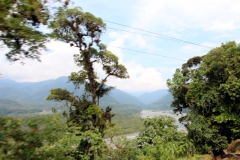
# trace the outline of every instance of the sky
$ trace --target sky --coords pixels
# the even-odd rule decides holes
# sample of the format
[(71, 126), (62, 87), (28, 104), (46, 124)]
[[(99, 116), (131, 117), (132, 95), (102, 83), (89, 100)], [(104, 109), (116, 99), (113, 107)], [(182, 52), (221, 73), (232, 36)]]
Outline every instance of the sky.
[[(219, 46), (223, 43), (230, 41), (240, 42), (240, 0), (186, 0), (182, 1), (176, 0), (124, 0), (120, 1), (112, 0), (93, 0), (89, 1), (77, 0), (72, 0), (70, 7), (80, 6), (84, 12), (89, 12), (105, 20), (107, 27), (107, 31), (101, 36), (102, 43), (106, 44), (111, 52), (118, 56), (121, 63), (127, 68), (130, 78), (128, 79), (122, 79), (110, 78), (107, 82), (107, 84), (132, 94), (139, 94), (145, 92), (150, 92), (161, 89), (167, 89), (166, 80), (172, 77), (177, 67), (178, 68), (190, 58), (207, 54), (211, 49)], [(6, 78), (12, 79), (19, 82), (35, 82), (50, 79), (55, 79), (61, 76), (68, 76), (72, 72), (80, 70), (74, 63), (72, 55), (78, 53), (78, 49), (69, 47), (69, 45), (56, 41), (50, 41), (47, 45), (48, 51), (42, 51), (41, 62), (30, 60), (25, 60), (24, 66), (18, 62), (12, 63), (6, 60), (5, 54), (7, 49), (1, 49), (0, 53), (0, 72)], [(201, 46), (163, 38), (159, 35), (162, 35), (201, 45)], [(98, 64), (95, 68), (100, 78), (105, 75)], [(114, 24), (116, 23), (132, 27), (130, 28)], [(130, 51), (123, 48), (141, 51), (141, 52)], [(147, 33), (133, 28), (149, 31)], [(159, 33), (158, 36), (149, 32)], [(42, 29), (48, 31), (47, 29)]]

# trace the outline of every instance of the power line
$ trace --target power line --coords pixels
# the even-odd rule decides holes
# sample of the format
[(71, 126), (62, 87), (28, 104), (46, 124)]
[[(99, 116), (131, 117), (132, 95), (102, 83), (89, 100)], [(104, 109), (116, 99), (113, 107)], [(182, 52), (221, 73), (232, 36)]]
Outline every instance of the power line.
[[(143, 54), (148, 54), (156, 56), (158, 56), (166, 58), (178, 60), (186, 62), (186, 60), (176, 58), (172, 57), (170, 57), (162, 55), (152, 53), (141, 51), (128, 48), (121, 47), (110, 45), (106, 45), (110, 47), (118, 48), (131, 51), (136, 52), (145, 53)], [(89, 43), (91, 41), (85, 41)]]
[(213, 48), (202, 45), (191, 42), (176, 38), (169, 36), (168, 36), (161, 34), (145, 30), (134, 27), (129, 26), (122, 24), (106, 20), (103, 20), (103, 21), (114, 24), (130, 28), (137, 30), (142, 31), (153, 34), (161, 36), (167, 38), (171, 40), (173, 40), (186, 43), (202, 47), (210, 49), (211, 49)]
[(114, 28), (107, 27), (107, 29), (118, 30), (119, 31), (133, 33), (142, 35), (149, 36), (159, 38), (165, 39), (172, 40), (172, 39), (164, 37), (162, 37), (154, 35), (147, 34), (135, 32), (123, 30)]
[(136, 52), (140, 52), (141, 53), (153, 55), (163, 57), (173, 59), (183, 61), (187, 61), (185, 60), (172, 57), (165, 56), (157, 54), (147, 52), (135, 50), (127, 48), (119, 47), (110, 45), (106, 45), (108, 46), (122, 49)]

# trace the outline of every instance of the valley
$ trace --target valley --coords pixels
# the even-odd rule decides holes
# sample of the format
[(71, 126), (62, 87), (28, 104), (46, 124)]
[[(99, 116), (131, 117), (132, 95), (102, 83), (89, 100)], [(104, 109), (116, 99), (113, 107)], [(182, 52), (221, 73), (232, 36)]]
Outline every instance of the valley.
[[(52, 101), (47, 101), (46, 99), (49, 94), (51, 89), (57, 88), (61, 88), (66, 89), (72, 92), (76, 95), (80, 95), (84, 94), (84, 86), (82, 85), (79, 89), (75, 89), (73, 84), (68, 83), (68, 77), (64, 76), (56, 79), (52, 79), (38, 82), (17, 82), (13, 80), (7, 79), (4, 78), (0, 79), (0, 115), (8, 116), (21, 117), (25, 117), (46, 116), (53, 115), (52, 108), (56, 108), (57, 113), (61, 113), (63, 110), (67, 109), (63, 103)], [(141, 115), (143, 113), (149, 114), (145, 110), (161, 111), (166, 110), (171, 110), (170, 106), (171, 100), (171, 96), (167, 90), (156, 90), (158, 91), (144, 93), (138, 97), (136, 97), (124, 91), (114, 88), (109, 94), (105, 95), (101, 98), (99, 104), (100, 108), (104, 109), (108, 106), (112, 108), (112, 113), (116, 115), (113, 118), (113, 123), (119, 126), (121, 129), (118, 134), (127, 134), (141, 131), (143, 128), (143, 121)]]
[[(44, 110), (51, 110), (52, 107), (56, 107), (59, 108), (62, 104), (52, 101), (47, 101), (46, 98), (49, 94), (51, 89), (57, 88), (61, 88), (66, 89), (72, 92), (76, 95), (80, 95), (84, 94), (84, 86), (82, 86), (78, 89), (75, 89), (73, 84), (68, 83), (68, 77), (60, 77), (56, 79), (47, 80), (39, 82), (17, 82), (13, 80), (7, 79), (0, 79), (0, 114), (7, 115), (22, 114), (22, 110), (26, 110), (26, 113), (41, 112)], [(114, 110), (118, 111), (126, 107), (118, 107), (121, 106), (126, 105), (129, 113), (135, 111), (137, 108), (139, 114), (142, 109), (161, 110), (170, 110), (170, 105), (172, 98), (169, 92), (165, 89), (152, 92), (148, 93), (144, 93), (138, 97), (133, 96), (130, 94), (116, 88), (108, 94), (100, 98), (100, 102), (99, 106), (104, 109), (108, 106), (112, 107)]]

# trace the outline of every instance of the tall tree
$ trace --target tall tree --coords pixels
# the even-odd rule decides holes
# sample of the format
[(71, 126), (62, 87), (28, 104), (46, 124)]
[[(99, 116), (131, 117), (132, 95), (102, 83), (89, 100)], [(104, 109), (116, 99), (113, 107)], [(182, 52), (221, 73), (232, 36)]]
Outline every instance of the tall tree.
[[(55, 15), (55, 16), (49, 27), (53, 30), (51, 37), (64, 42), (69, 43), (71, 47), (76, 47), (79, 49), (79, 53), (74, 55), (75, 64), (80, 67), (80, 71), (71, 73), (68, 80), (73, 83), (77, 89), (81, 84), (85, 84), (86, 91), (90, 93), (91, 101), (89, 99), (86, 95), (81, 96), (76, 96), (68, 91), (60, 88), (51, 90), (51, 94), (47, 98), (48, 100), (65, 101), (67, 106), (69, 107), (69, 112), (63, 112), (68, 118), (68, 122), (69, 126), (79, 127), (79, 134), (82, 138), (79, 144), (76, 154), (73, 154), (76, 159), (83, 159), (85, 158), (94, 159), (101, 154), (104, 142), (103, 137), (107, 122), (108, 121), (111, 126), (111, 108), (107, 107), (105, 113), (97, 104), (97, 98), (107, 93), (111, 88), (104, 89), (104, 85), (109, 77), (112, 76), (119, 78), (129, 78), (126, 68), (118, 62), (118, 57), (106, 49), (106, 46), (100, 43), (100, 38), (106, 26), (104, 22), (100, 19), (88, 12), (83, 12), (80, 7), (71, 8), (71, 9), (60, 7)], [(101, 79), (97, 76), (94, 67), (95, 62), (101, 64), (102, 68), (105, 72), (105, 77)]]
[[(92, 103), (96, 104), (97, 93), (102, 87), (107, 80), (108, 76), (113, 76), (119, 78), (129, 78), (126, 68), (118, 62), (118, 58), (114, 54), (107, 50), (105, 45), (100, 44), (100, 37), (102, 33), (105, 29), (105, 24), (100, 18), (96, 18), (95, 16), (88, 12), (83, 12), (81, 8), (77, 7), (71, 9), (61, 8), (60, 7), (55, 17), (50, 26), (53, 30), (52, 37), (57, 38), (57, 39), (70, 44), (70, 46), (79, 48), (80, 53), (74, 55), (75, 64), (83, 69), (78, 72), (74, 72), (69, 76), (69, 80), (73, 82), (77, 88), (87, 80), (89, 83), (89, 90), (91, 93)], [(102, 69), (105, 71), (106, 75), (99, 83), (100, 84), (96, 89), (95, 86), (98, 78), (95, 73), (94, 68), (94, 63), (99, 63), (102, 65)], [(93, 48), (94, 45), (99, 49)]]
[[(50, 0), (1, 0), (0, 3), (0, 43), (1, 47), (7, 46), (6, 47), (11, 50), (5, 55), (9, 61), (15, 61), (26, 58), (36, 59), (40, 61), (40, 51), (46, 48), (44, 44), (48, 41), (46, 34), (42, 32), (37, 29), (40, 25), (47, 25), (49, 19), (51, 15), (49, 11), (49, 4), (56, 1)], [(69, 0), (65, 0), (65, 5), (69, 4)]]
[(172, 105), (176, 111), (182, 112), (182, 109), (187, 108), (189, 113), (184, 117), (181, 120), (187, 127), (189, 137), (193, 140), (199, 152), (204, 153), (208, 152), (210, 150), (214, 150), (215, 154), (220, 154), (221, 150), (227, 147), (227, 145), (232, 140), (240, 138), (240, 119), (238, 114), (240, 111), (240, 55), (240, 45), (238, 45), (234, 42), (229, 42), (211, 50), (206, 56), (198, 57), (194, 57), (188, 60), (188, 62), (182, 65), (182, 69), (177, 69), (172, 79), (167, 81), (169, 91), (173, 94), (174, 98)]

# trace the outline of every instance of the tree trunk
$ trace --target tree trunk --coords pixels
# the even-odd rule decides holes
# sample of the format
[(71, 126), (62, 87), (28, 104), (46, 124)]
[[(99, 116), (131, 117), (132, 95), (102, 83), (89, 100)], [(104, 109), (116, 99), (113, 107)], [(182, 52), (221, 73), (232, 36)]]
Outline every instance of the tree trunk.
[(91, 57), (89, 51), (83, 51), (82, 53), (84, 57), (84, 68), (87, 70), (89, 82), (90, 91), (92, 95), (92, 103), (95, 104), (96, 104), (96, 96), (95, 81), (94, 70), (93, 65), (90, 59), (91, 59)]
[(98, 107), (99, 105), (99, 98), (100, 100), (99, 96), (97, 97), (98, 101)]

